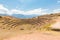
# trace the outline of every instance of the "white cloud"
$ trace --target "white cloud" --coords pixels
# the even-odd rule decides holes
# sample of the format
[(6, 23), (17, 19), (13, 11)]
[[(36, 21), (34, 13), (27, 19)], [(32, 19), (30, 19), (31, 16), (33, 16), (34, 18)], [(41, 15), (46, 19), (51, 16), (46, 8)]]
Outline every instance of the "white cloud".
[(39, 8), (37, 9), (32, 10), (25, 12), (29, 15), (30, 14), (35, 14), (39, 15), (46, 14), (44, 13), (48, 10), (46, 9)]
[(13, 9), (10, 11), (12, 15), (13, 14), (15, 13), (16, 14), (23, 14), (24, 12), (24, 11)]
[(60, 13), (60, 9), (55, 9), (51, 12), (54, 13)]
[(30, 10), (28, 11), (24, 11), (13, 9), (11, 10), (12, 14), (14, 13), (19, 14), (30, 15), (34, 14), (39, 15), (46, 14), (47, 9), (43, 9), (39, 8), (39, 9)]
[(0, 13), (4, 14), (7, 13), (8, 13), (8, 9), (6, 8), (1, 4), (0, 5)]
[(59, 3), (60, 3), (60, 0), (58, 1), (56, 2)]
[(27, 11), (23, 11), (15, 9), (7, 10), (9, 9), (5, 8), (1, 3), (0, 6), (0, 14), (6, 14), (11, 15), (15, 13), (15, 14), (19, 14), (30, 15), (34, 14), (39, 15), (46, 14), (47, 9), (44, 9), (40, 8)]
[[(6, 14), (10, 15), (14, 14), (18, 14), (31, 15), (33, 14), (40, 15), (48, 14), (49, 9), (48, 11), (48, 9), (44, 9), (40, 8), (27, 11), (23, 11), (15, 9), (12, 9), (10, 10), (5, 7), (1, 4), (0, 5), (0, 14)], [(55, 9), (50, 12), (51, 13), (59, 13), (60, 11), (60, 9)]]

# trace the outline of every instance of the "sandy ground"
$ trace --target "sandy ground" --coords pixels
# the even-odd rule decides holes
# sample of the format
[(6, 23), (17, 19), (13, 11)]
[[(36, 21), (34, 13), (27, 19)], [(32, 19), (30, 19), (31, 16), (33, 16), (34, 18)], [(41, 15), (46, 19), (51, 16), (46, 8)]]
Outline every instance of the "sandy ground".
[(17, 35), (5, 38), (2, 40), (60, 40), (60, 35), (55, 35), (48, 32), (43, 33), (37, 32), (33, 33), (28, 34), (30, 33), (24, 34), (17, 34)]
[(59, 16), (56, 20), (56, 23), (52, 24), (51, 27), (56, 29), (60, 29), (60, 18)]
[(51, 26), (51, 27), (56, 29), (60, 29), (60, 22), (56, 22), (56, 23)]
[[(9, 32), (8, 35), (5, 35), (5, 37), (2, 39), (1, 40), (60, 40), (60, 32), (57, 33), (56, 32), (45, 32), (45, 31), (44, 32), (33, 32), (33, 33), (26, 33), (26, 34), (17, 34), (13, 36), (11, 34), (9, 35)], [(57, 20), (57, 22), (54, 24), (50, 26), (54, 28), (60, 28), (60, 19), (59, 20)], [(57, 26), (59, 26), (57, 27)], [(14, 34), (15, 34), (15, 33)], [(8, 35), (9, 35), (9, 36)], [(11, 35), (11, 36), (10, 35)], [(1, 37), (1, 36), (0, 37)]]

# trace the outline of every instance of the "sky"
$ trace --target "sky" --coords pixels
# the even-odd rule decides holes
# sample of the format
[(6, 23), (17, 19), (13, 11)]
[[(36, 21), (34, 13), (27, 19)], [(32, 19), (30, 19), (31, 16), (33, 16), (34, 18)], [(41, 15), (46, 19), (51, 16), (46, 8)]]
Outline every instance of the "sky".
[(60, 12), (60, 0), (0, 0), (0, 14), (9, 14), (10, 15), (15, 14), (19, 14), (30, 15), (34, 14), (41, 15), (45, 14), (56, 13)]

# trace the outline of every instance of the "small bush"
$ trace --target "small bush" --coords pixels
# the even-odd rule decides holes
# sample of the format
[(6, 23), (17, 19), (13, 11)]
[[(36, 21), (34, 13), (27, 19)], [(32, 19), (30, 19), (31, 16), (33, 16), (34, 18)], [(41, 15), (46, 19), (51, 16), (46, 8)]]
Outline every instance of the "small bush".
[(50, 29), (53, 31), (60, 31), (60, 29)]

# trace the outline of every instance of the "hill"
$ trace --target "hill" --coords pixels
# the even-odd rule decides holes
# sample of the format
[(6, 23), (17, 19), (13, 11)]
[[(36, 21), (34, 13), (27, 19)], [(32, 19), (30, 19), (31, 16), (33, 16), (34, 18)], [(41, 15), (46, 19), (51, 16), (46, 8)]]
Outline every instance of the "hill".
[(39, 30), (44, 29), (44, 30), (48, 29), (49, 30), (51, 28), (50, 25), (55, 23), (56, 21), (56, 19), (57, 21), (60, 16), (60, 13), (54, 13), (56, 14), (51, 14), (47, 15), (49, 14), (45, 15), (39, 16), (36, 17), (23, 19), (10, 16), (0, 16), (0, 29), (7, 30)]

